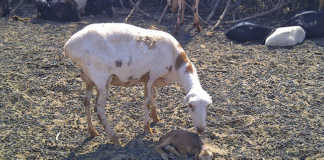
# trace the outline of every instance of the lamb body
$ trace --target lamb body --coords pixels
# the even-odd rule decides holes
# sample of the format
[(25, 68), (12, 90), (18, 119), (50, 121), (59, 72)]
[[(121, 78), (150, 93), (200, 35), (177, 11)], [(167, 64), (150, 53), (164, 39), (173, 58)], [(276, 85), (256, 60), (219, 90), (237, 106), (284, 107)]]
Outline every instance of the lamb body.
[(162, 157), (164, 160), (168, 160), (168, 155), (163, 150), (163, 148), (175, 154), (179, 157), (183, 157), (182, 156), (186, 157), (189, 155), (194, 155), (195, 159), (198, 160), (212, 160), (214, 154), (212, 151), (212, 146), (208, 144), (204, 144), (200, 138), (199, 135), (188, 131), (177, 129), (179, 130), (174, 130), (161, 137), (155, 149), (158, 153), (160, 153)]

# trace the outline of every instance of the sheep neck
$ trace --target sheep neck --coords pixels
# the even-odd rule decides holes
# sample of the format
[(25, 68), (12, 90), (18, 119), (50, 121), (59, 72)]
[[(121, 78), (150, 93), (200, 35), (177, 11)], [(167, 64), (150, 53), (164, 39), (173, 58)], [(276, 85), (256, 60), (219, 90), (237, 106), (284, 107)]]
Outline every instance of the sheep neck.
[(195, 69), (193, 73), (190, 73), (185, 71), (185, 67), (184, 67), (180, 69), (178, 75), (179, 73), (179, 82), (180, 84), (184, 89), (187, 94), (190, 90), (195, 88), (196, 89), (200, 89), (201, 87), (200, 81), (197, 73)]

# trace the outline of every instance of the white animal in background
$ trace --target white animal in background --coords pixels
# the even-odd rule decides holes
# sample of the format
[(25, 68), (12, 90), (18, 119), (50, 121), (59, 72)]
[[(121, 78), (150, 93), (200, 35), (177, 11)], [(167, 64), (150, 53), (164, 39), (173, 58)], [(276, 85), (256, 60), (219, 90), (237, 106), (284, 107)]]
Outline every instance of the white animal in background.
[(151, 133), (150, 122), (151, 117), (155, 123), (159, 120), (156, 113), (155, 98), (157, 94), (155, 88), (167, 85), (170, 82), (178, 82), (184, 89), (187, 94), (184, 101), (188, 103), (189, 109), (194, 125), (199, 132), (203, 132), (206, 126), (207, 106), (213, 102), (208, 93), (202, 87), (196, 69), (189, 59), (181, 45), (174, 37), (167, 33), (162, 31), (146, 29), (123, 23), (102, 23), (100, 24), (92, 24), (87, 26), (73, 35), (66, 43), (64, 47), (64, 55), (71, 58), (81, 69), (81, 78), (87, 83), (87, 90), (84, 102), (87, 114), (88, 128), (92, 137), (98, 134), (91, 122), (91, 115), (89, 106), (93, 86), (96, 86), (97, 92), (97, 100), (96, 109), (99, 119), (103, 125), (105, 130), (112, 138), (115, 143), (119, 143), (118, 139), (106, 117), (104, 107), (106, 106), (107, 92), (108, 88), (113, 85), (130, 87), (140, 83), (144, 83), (144, 109), (145, 113), (144, 124), (144, 130)]
[(306, 34), (306, 33), (302, 27), (298, 26), (291, 26), (289, 27), (280, 27), (276, 29), (275, 30), (275, 31), (268, 36), (265, 42), (265, 45), (268, 46), (282, 46), (280, 47), (287, 46), (293, 46), (300, 43), (304, 41)]

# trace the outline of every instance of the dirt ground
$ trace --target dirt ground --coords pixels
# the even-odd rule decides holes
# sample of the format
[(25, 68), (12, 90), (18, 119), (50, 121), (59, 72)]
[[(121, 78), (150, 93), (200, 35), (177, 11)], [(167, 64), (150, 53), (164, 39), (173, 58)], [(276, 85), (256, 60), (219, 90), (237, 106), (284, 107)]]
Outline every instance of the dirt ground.
[[(122, 22), (128, 13), (121, 10), (112, 18), (107, 16), (85, 17), (79, 22), (60, 23), (41, 20), (14, 21), (5, 17), (0, 19), (0, 159), (64, 159), (157, 160), (161, 158), (153, 149), (160, 136), (176, 128), (191, 128), (192, 125), (187, 106), (183, 104), (184, 90), (174, 84), (159, 89), (160, 96), (157, 101), (159, 107), (158, 111), (161, 121), (153, 127), (154, 135), (143, 135), (143, 86), (129, 88), (112, 87), (106, 106), (108, 119), (113, 123), (114, 130), (120, 134), (122, 147), (115, 147), (98, 122), (97, 116), (93, 114), (93, 122), (101, 135), (91, 139), (87, 131), (86, 117), (82, 100), (85, 94), (85, 90), (80, 78), (80, 71), (69, 59), (61, 55), (63, 45), (70, 36), (88, 24), (102, 22)], [(223, 35), (224, 28), (217, 29), (212, 36), (206, 35), (206, 30), (198, 34), (192, 28), (191, 17), (186, 17), (182, 30), (176, 37), (185, 49), (192, 62), (196, 65), (202, 85), (212, 96), (214, 102), (208, 109), (208, 128), (202, 138), (218, 147), (216, 159), (319, 159), (324, 157), (324, 38), (307, 40), (298, 46), (287, 48), (268, 48), (257, 43), (247, 43), (241, 44), (232, 42)], [(170, 12), (162, 24), (151, 18), (145, 17), (138, 13), (131, 18), (129, 23), (147, 28), (152, 26), (171, 33), (176, 19)], [(31, 6), (25, 5), (24, 17), (36, 17), (36, 12), (27, 9)], [(158, 16), (161, 12), (161, 6), (151, 8), (152, 16)], [(176, 159), (175, 155), (170, 155), (170, 159)]]

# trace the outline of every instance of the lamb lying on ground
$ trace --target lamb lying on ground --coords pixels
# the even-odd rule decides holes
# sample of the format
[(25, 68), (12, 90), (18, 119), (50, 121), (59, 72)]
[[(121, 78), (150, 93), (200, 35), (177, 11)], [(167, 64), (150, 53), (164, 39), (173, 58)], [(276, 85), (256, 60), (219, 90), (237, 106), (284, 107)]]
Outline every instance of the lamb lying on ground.
[(173, 153), (179, 157), (183, 157), (184, 156), (186, 160), (188, 155), (194, 155), (194, 159), (199, 160), (211, 160), (214, 158), (215, 154), (214, 148), (212, 145), (203, 143), (198, 134), (183, 130), (173, 130), (160, 138), (158, 144), (155, 148), (155, 149), (161, 156), (163, 160), (168, 160), (168, 156), (166, 152), (162, 149), (168, 150), (168, 151)]

